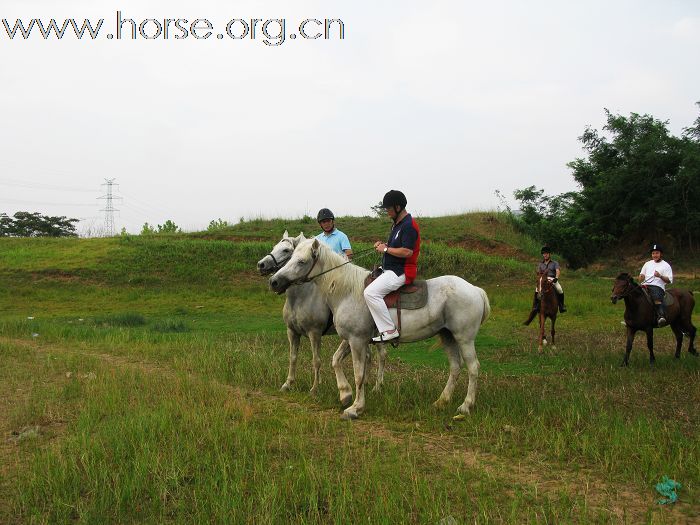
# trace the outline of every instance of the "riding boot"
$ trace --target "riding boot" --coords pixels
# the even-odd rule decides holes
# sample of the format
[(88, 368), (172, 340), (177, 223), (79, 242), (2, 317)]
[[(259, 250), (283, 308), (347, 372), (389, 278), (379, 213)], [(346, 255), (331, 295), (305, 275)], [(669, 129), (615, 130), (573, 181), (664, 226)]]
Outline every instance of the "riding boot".
[(539, 312), (540, 300), (539, 302), (538, 294), (536, 291), (534, 294), (532, 309), (533, 312)]
[(665, 306), (662, 302), (661, 304), (655, 304), (657, 319), (657, 324), (660, 328), (661, 327), (665, 326), (667, 324), (665, 310)]
[(557, 297), (558, 295), (559, 305), (559, 311), (560, 313), (564, 313), (567, 311), (564, 302), (564, 293), (559, 294), (558, 292)]

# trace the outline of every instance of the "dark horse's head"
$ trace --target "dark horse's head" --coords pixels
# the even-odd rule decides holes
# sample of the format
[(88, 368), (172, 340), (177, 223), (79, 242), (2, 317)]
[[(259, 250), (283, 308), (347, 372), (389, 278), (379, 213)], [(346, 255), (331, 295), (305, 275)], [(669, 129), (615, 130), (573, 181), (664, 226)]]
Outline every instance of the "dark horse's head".
[(618, 300), (627, 296), (632, 290), (638, 286), (637, 284), (629, 273), (623, 272), (616, 277), (613, 287), (611, 298), (612, 303), (615, 304)]

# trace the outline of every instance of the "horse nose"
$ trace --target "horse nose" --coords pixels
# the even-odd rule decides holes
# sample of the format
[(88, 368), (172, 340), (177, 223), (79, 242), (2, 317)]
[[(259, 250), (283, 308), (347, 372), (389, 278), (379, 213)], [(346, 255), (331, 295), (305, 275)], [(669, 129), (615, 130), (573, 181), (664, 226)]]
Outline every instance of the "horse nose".
[(258, 269), (263, 269), (265, 265), (264, 264), (262, 261), (258, 262), (257, 265)]
[(278, 284), (278, 280), (274, 278), (270, 280), (270, 285), (273, 290), (274, 290), (277, 288)]

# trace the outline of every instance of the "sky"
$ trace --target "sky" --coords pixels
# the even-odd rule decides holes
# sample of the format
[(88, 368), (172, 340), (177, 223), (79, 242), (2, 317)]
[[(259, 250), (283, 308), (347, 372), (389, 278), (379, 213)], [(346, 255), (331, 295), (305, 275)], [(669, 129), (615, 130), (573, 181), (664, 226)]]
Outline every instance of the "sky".
[[(34, 33), (27, 39), (10, 39), (0, 22), (0, 212), (33, 211), (82, 219), (79, 229), (84, 235), (104, 232), (105, 179), (115, 179), (114, 226), (138, 233), (143, 223), (160, 224), (170, 219), (187, 231), (205, 229), (209, 221), (313, 215), (324, 206), (338, 215), (366, 215), (390, 188), (406, 193), (409, 211), (421, 217), (498, 208), (497, 189), (510, 199), (515, 189), (536, 185), (552, 195), (577, 189), (566, 163), (583, 155), (578, 138), (587, 126), (602, 129), (606, 108), (615, 113), (650, 114), (669, 123), (670, 132), (679, 134), (697, 118), (700, 95), (700, 3), (693, 1), (448, 1), (369, 2), (365, 0), (165, 1), (135, 2), (3, 0), (0, 15), (12, 28), (19, 17), (28, 25), (31, 18), (105, 21), (97, 39), (77, 39), (70, 31), (60, 40)], [(105, 35), (115, 32), (117, 12), (138, 24), (147, 19), (207, 19), (214, 27), (209, 39), (176, 38), (173, 25), (168, 38), (131, 40), (128, 24), (120, 40)], [(259, 21), (255, 38), (232, 39), (223, 33), (228, 20), (285, 19), (287, 39), (278, 46), (266, 46)], [(345, 30), (342, 41), (335, 26), (328, 40), (289, 37), (304, 19), (341, 19)], [(144, 25), (145, 35), (156, 36), (155, 22)], [(230, 31), (240, 37), (244, 26), (238, 21)], [(277, 35), (280, 25), (270, 22), (267, 34)]]

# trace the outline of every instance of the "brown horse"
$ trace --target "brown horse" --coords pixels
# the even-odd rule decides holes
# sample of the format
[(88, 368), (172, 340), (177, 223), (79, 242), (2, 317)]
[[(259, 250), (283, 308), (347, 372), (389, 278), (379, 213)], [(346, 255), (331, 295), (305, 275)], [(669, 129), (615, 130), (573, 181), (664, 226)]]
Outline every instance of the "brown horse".
[(553, 349), (556, 349), (555, 342), (555, 326), (559, 303), (554, 285), (547, 277), (547, 273), (538, 273), (537, 287), (536, 287), (539, 306), (537, 311), (533, 309), (524, 324), (528, 326), (539, 312), (539, 330), (538, 351), (541, 353), (543, 349), (543, 343), (547, 345), (547, 339), (545, 335), (545, 323), (547, 318), (551, 318), (551, 344)]
[[(637, 331), (645, 331), (647, 338), (647, 344), (650, 355), (650, 364), (654, 365), (655, 359), (653, 348), (653, 329), (658, 327), (654, 307), (650, 299), (639, 284), (627, 273), (621, 273), (616, 279), (612, 290), (611, 301), (615, 304), (618, 299), (624, 299), (625, 305), (624, 321), (627, 327), (627, 337), (626, 352), (621, 366), (627, 366), (635, 335)], [(673, 297), (675, 303), (666, 306), (666, 320), (671, 327), (676, 339), (676, 347), (675, 358), (679, 358), (684, 334), (689, 336), (688, 352), (696, 357), (698, 354), (694, 346), (694, 341), (696, 330), (692, 323), (692, 314), (695, 302), (692, 292), (686, 290), (672, 289), (665, 292)]]

